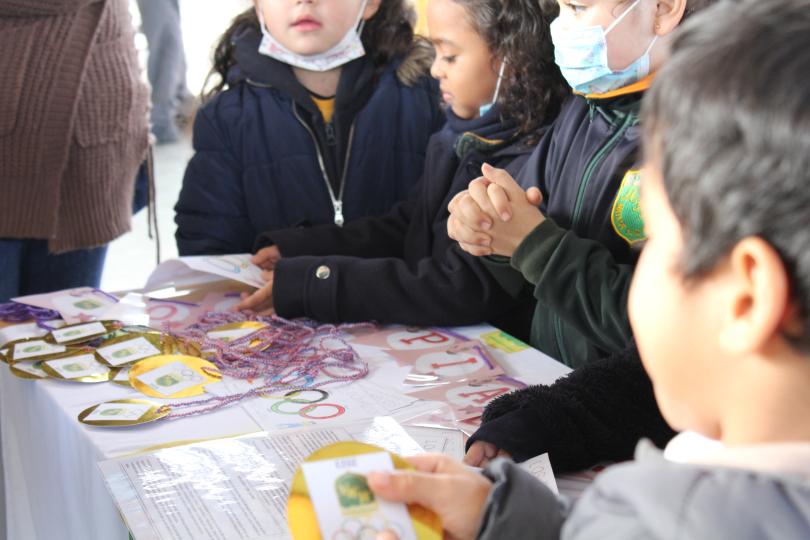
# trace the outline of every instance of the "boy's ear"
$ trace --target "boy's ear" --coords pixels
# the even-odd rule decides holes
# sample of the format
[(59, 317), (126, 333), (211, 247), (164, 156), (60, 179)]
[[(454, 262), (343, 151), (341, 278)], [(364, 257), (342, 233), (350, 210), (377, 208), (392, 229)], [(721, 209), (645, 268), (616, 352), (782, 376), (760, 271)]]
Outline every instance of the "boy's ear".
[(678, 27), (682, 20), (686, 9), (688, 0), (657, 0), (657, 5), (654, 26), (654, 31), (657, 36), (666, 36), (672, 33)]
[(723, 309), (724, 314), (721, 329), (720, 346), (728, 352), (737, 355), (761, 352), (773, 343), (773, 339), (781, 336), (788, 321), (791, 307), (789, 278), (783, 262), (777, 251), (768, 243), (760, 237), (748, 237), (739, 242), (734, 248), (723, 271), (728, 272), (729, 302)]
[(379, 10), (382, 0), (368, 0), (364, 12), (362, 16), (363, 20), (367, 21), (373, 17)]

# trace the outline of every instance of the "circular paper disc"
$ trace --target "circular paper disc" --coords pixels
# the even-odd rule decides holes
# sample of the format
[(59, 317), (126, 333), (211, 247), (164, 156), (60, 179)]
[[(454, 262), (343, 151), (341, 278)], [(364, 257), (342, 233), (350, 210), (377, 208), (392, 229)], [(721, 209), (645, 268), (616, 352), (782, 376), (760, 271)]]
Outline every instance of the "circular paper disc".
[[(109, 366), (115, 368), (130, 365), (138, 361), (156, 356), (174, 353), (174, 340), (169, 336), (159, 333), (136, 333), (126, 333), (101, 341), (96, 347), (99, 360)], [(146, 347), (140, 347), (135, 344), (143, 344), (145, 340)], [(126, 347), (127, 343), (132, 343), (133, 347)]]
[[(289, 529), (294, 540), (323, 540), (319, 529), (317, 517), (309, 495), (308, 488), (300, 465), (293, 478), (288, 501), (287, 513)], [(407, 508), (418, 540), (442, 540), (442, 528), (440, 519), (435, 513), (419, 505), (409, 504)], [(372, 453), (387, 452), (373, 445), (356, 442), (342, 442), (326, 446), (310, 455), (305, 461), (309, 462)], [(396, 469), (407, 470), (414, 469), (406, 460), (395, 454), (388, 452)]]
[(143, 424), (158, 420), (168, 415), (170, 411), (168, 407), (164, 407), (159, 404), (147, 400), (124, 399), (106, 402), (91, 406), (80, 413), (77, 419), (82, 423), (93, 426), (102, 427), (125, 427)]
[(49, 343), (61, 345), (75, 345), (88, 342), (103, 336), (114, 333), (121, 328), (122, 322), (106, 320), (104, 321), (96, 321), (67, 325), (49, 332), (43, 339)]
[(20, 378), (30, 380), (37, 380), (50, 378), (49, 376), (42, 368), (42, 361), (23, 361), (10, 365), (10, 372)]
[[(92, 349), (79, 349), (55, 358), (43, 360), (41, 364), (42, 370), (46, 372), (51, 378), (67, 382), (84, 383), (97, 383), (106, 382), (112, 377), (111, 368), (100, 362)], [(76, 376), (83, 372), (84, 376)], [(83, 356), (89, 358), (82, 360)], [(54, 363), (58, 363), (57, 367)]]
[[(212, 363), (197, 357), (181, 355), (162, 355), (148, 358), (134, 364), (129, 371), (129, 379), (131, 386), (140, 392), (148, 396), (162, 398), (181, 398), (197, 396), (204, 393), (204, 386), (221, 380), (221, 375), (217, 367)], [(159, 376), (149, 376), (149, 372), (166, 368)], [(192, 385), (186, 381), (192, 381), (197, 383)], [(176, 363), (175, 370), (170, 366)]]
[(17, 362), (29, 360), (43, 360), (65, 356), (78, 349), (63, 345), (54, 345), (45, 340), (45, 337), (34, 337), (30, 338), (26, 338), (7, 343), (4, 347), (8, 350), (4, 356), (6, 363), (11, 365)]

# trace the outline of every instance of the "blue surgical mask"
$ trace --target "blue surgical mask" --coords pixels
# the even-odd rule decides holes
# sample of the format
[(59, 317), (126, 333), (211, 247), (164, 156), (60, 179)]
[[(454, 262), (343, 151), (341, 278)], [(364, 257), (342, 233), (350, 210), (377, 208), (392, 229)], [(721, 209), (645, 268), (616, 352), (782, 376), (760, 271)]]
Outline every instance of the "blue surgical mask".
[(495, 92), (491, 102), (480, 107), (479, 110), (479, 116), (483, 117), (494, 106), (497, 101), (502, 82), (506, 60), (504, 59), (501, 64), (499, 71)]
[(637, 82), (650, 74), (650, 53), (659, 36), (654, 37), (644, 54), (623, 70), (613, 71), (609, 66), (606, 36), (634, 9), (639, 5), (641, 0), (637, 1), (629, 8), (606, 29), (599, 26), (580, 28), (566, 28), (559, 17), (550, 24), (551, 35), (555, 49), (555, 60), (565, 78), (574, 91), (583, 94), (599, 94), (609, 92)]

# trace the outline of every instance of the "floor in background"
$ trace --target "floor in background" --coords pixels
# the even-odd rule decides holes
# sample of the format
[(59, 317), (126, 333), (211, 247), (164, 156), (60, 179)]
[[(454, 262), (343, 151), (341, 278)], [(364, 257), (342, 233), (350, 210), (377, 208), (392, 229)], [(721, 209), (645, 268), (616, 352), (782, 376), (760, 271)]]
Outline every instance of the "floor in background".
[[(249, 0), (181, 0), (182, 23), (188, 68), (187, 81), (192, 92), (198, 93), (210, 68), (210, 57), (212, 48), (233, 17), (252, 4)], [(132, 231), (111, 243), (109, 249), (101, 286), (103, 290), (114, 291), (138, 288), (144, 285), (156, 262), (155, 240), (149, 240), (147, 214), (144, 209), (134, 218)], [(186, 135), (182, 140), (174, 144), (155, 147), (155, 176), (157, 191), (157, 211), (163, 261), (178, 256), (173, 234), (175, 229), (173, 208), (180, 189), (186, 164), (192, 153), (190, 137)], [(133, 20), (138, 25), (139, 19), (136, 4), (132, 2)], [(145, 49), (145, 40), (141, 34), (137, 41), (139, 49)]]
[[(147, 210), (143, 209), (133, 219), (132, 231), (112, 242), (109, 247), (101, 286), (102, 290), (110, 292), (141, 288), (156, 265), (156, 241), (149, 238), (148, 229)], [(155, 147), (155, 164), (156, 204), (162, 261), (177, 257), (177, 250), (174, 238), (174, 206), (181, 187), (183, 174), (187, 163), (192, 154), (191, 144), (187, 137), (178, 142)]]

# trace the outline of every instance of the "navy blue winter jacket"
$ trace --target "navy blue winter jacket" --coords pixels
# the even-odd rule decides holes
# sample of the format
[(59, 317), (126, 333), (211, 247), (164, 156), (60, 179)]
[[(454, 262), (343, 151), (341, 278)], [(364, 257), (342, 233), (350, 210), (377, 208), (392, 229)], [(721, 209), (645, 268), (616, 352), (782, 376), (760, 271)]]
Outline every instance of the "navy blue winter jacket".
[(426, 75), (410, 86), (401, 82), (396, 70), (403, 62), (426, 62), (419, 48), (407, 57), (392, 62), (378, 71), (367, 56), (344, 65), (337, 91), (334, 116), (328, 125), (306, 89), (295, 79), (290, 66), (259, 54), (260, 33), (249, 28), (234, 39), (236, 64), (229, 74), (229, 88), (212, 99), (199, 111), (194, 124), (194, 155), (188, 165), (176, 209), (177, 239), (180, 255), (240, 253), (250, 251), (259, 232), (298, 225), (330, 223), (384, 213), (399, 201), (407, 198), (422, 172), (428, 139), (444, 124), (436, 83)]
[(373, 320), (383, 323), (400, 323), (418, 325), (461, 325), (489, 321), (519, 337), (526, 336), (533, 301), (524, 299), (517, 301), (504, 291), (477, 258), (464, 252), (447, 236), (448, 204), (455, 195), (481, 174), (481, 165), (486, 162), (515, 174), (527, 160), (532, 149), (513, 124), (502, 122), (499, 108), (495, 107), (482, 118), (463, 120), (449, 112), (447, 125), (431, 139), (423, 178), (414, 197), (400, 203), (385, 215), (358, 220), (341, 228), (331, 225), (270, 231), (259, 237), (256, 248), (276, 243), (283, 257), (276, 266), (273, 292), (275, 309), (279, 315), (290, 318), (304, 316), (327, 322), (349, 322)]

